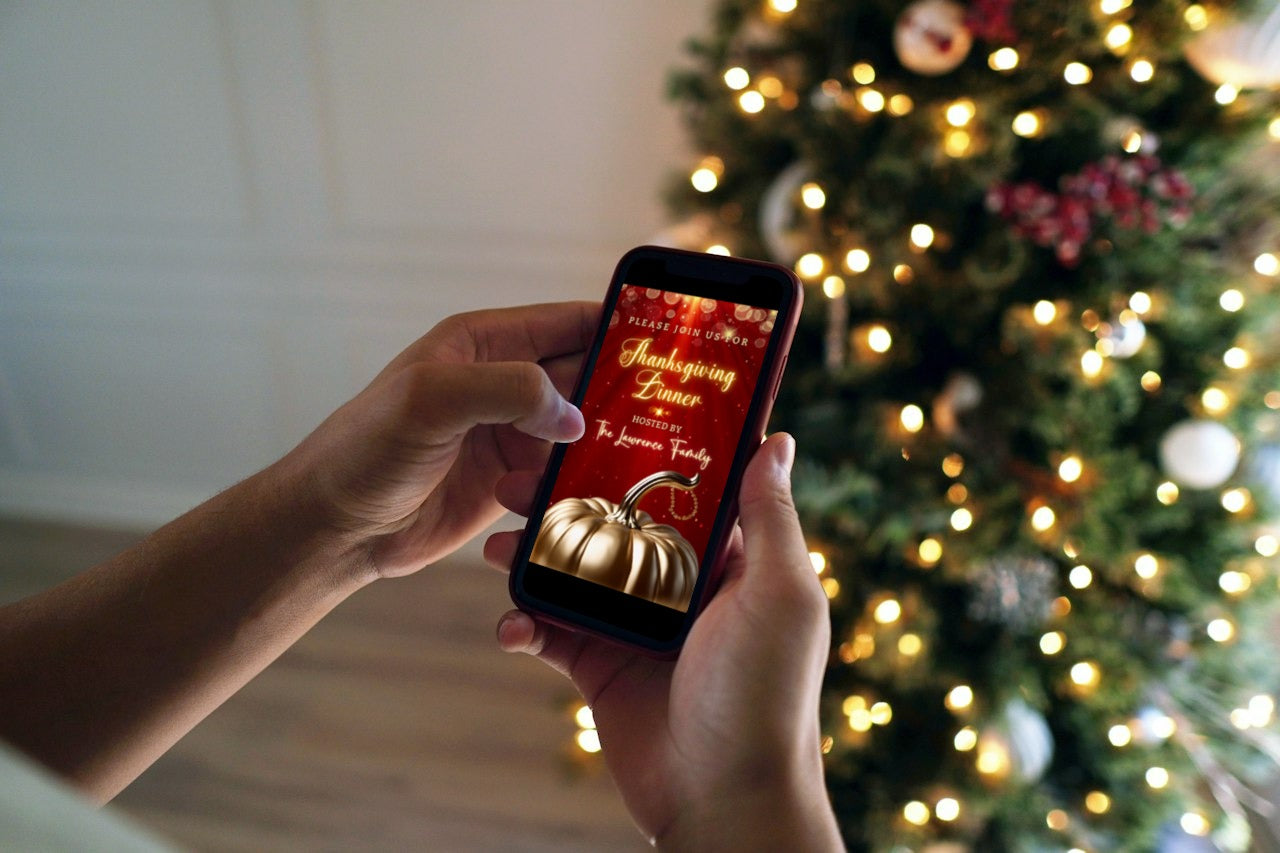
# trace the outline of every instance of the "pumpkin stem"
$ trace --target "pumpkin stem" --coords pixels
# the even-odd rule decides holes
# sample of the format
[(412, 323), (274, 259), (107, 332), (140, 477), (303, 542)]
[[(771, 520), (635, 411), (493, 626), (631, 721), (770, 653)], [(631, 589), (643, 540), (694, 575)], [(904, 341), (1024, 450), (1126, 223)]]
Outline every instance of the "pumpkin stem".
[(636, 518), (636, 505), (647, 492), (661, 485), (668, 485), (686, 490), (690, 490), (697, 486), (700, 480), (700, 473), (689, 478), (675, 471), (668, 470), (654, 473), (642, 479), (629, 489), (618, 508), (609, 514), (608, 519), (616, 523), (621, 523), (630, 528), (639, 528), (639, 523)]

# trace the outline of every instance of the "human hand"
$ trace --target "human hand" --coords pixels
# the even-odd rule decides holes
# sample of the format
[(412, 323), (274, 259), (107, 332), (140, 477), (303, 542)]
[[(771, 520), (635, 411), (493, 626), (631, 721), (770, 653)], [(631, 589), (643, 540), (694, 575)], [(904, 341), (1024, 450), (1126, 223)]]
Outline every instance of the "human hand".
[[(817, 700), (829, 651), (830, 630), (827, 600), (811, 566), (790, 495), (790, 470), (795, 445), (789, 435), (775, 435), (762, 445), (745, 471), (740, 494), (740, 528), (735, 534), (719, 589), (695, 622), (677, 661), (656, 660), (611, 643), (540, 622), (517, 610), (503, 616), (497, 630), (502, 649), (530, 653), (569, 677), (593, 710), (605, 760), (639, 829), (664, 849), (842, 849), (823, 785)], [(531, 472), (517, 472), (498, 482), (498, 497), (511, 510), (528, 514), (537, 477)], [(497, 567), (509, 568), (520, 534), (501, 532), (486, 542), (486, 558)]]
[(450, 553), (500, 516), (502, 509), (493, 496), (497, 480), (512, 470), (542, 467), (553, 441), (576, 440), (583, 432), (582, 414), (562, 397), (572, 383), (599, 319), (599, 304), (576, 302), (472, 312), (447, 318), (394, 359), (362, 392), (335, 412), (273, 469), (306, 516), (304, 524), (314, 519), (327, 549), (344, 552), (337, 562), (364, 580), (408, 574)]

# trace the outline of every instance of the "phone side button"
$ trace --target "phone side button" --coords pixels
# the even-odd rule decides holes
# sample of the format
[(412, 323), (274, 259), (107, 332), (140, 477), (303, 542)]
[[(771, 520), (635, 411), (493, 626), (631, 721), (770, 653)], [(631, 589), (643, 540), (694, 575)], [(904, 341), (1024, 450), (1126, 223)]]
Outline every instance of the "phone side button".
[(775, 399), (779, 390), (782, 378), (784, 374), (789, 354), (784, 356), (783, 360), (777, 375), (771, 394), (771, 399)]

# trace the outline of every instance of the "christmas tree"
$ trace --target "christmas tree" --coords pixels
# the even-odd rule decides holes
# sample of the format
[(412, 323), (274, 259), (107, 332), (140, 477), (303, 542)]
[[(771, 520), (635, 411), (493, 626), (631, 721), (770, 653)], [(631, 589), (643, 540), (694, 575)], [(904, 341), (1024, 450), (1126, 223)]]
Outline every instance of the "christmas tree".
[(830, 795), (852, 850), (920, 850), (951, 842), (969, 850), (1151, 850), (1161, 830), (1211, 837), (1223, 849), (1247, 848), (1256, 786), (1276, 771), (1280, 748), (1271, 725), (1280, 659), (1265, 617), (1276, 596), (1277, 531), (1266, 524), (1280, 489), (1274, 435), (1280, 398), (1275, 339), (1279, 239), (1280, 7), (1131, 0), (1049, 3), (934, 0), (726, 0), (671, 82), (701, 157), (671, 190), (674, 244), (793, 265), (810, 290), (773, 424), (797, 435), (796, 498), (832, 608), (834, 643), (823, 708)]

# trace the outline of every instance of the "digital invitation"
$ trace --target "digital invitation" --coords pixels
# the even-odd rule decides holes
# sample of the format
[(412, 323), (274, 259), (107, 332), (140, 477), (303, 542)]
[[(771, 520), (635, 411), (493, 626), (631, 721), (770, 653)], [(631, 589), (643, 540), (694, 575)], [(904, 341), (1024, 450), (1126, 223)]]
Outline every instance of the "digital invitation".
[(776, 318), (774, 310), (624, 284), (613, 313), (582, 404), (586, 435), (567, 448), (530, 560), (680, 611), (687, 610)]

